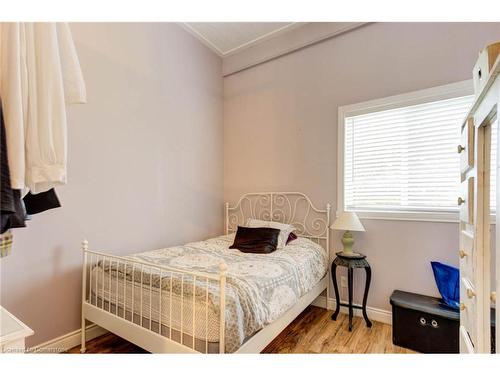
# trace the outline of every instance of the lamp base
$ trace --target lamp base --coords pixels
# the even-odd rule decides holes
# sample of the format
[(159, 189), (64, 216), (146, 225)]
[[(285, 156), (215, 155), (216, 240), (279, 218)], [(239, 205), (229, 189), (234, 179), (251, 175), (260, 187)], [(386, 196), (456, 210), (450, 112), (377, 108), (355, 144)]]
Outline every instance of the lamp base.
[(341, 251), (343, 252), (339, 252), (336, 254), (343, 257), (356, 258), (364, 257), (364, 255), (359, 253), (353, 252), (345, 252)]
[(346, 230), (342, 238), (343, 250), (343, 251), (339, 253), (341, 257), (359, 258), (361, 254), (354, 252), (353, 253), (352, 247), (354, 243), (354, 239), (352, 233), (348, 230)]

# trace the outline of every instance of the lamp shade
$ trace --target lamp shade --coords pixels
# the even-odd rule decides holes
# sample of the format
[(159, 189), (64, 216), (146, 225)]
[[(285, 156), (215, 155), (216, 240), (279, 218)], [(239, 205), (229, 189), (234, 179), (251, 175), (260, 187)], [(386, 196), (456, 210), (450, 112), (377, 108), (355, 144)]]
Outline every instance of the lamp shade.
[(339, 230), (360, 231), (364, 232), (365, 230), (357, 215), (353, 212), (342, 212), (330, 228), (332, 229)]

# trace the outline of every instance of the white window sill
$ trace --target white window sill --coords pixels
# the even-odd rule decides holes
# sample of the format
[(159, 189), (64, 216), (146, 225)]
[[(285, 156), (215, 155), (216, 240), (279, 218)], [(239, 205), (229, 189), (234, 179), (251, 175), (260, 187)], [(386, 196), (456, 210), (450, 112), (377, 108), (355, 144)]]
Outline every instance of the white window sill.
[[(378, 212), (376, 211), (355, 211), (354, 211), (360, 219), (395, 221), (411, 221), (426, 222), (459, 223), (459, 215), (457, 211), (456, 213), (450, 212), (419, 212), (391, 211)], [(490, 217), (490, 223), (495, 224), (496, 217), (493, 213)]]

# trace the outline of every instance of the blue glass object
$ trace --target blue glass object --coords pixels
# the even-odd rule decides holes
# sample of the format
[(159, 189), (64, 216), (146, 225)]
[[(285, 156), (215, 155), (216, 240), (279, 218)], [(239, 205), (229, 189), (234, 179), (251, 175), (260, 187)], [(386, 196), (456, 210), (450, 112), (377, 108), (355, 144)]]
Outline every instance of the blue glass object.
[(437, 287), (440, 293), (445, 304), (454, 309), (459, 309), (459, 270), (455, 267), (450, 266), (439, 262), (431, 262), (432, 267)]

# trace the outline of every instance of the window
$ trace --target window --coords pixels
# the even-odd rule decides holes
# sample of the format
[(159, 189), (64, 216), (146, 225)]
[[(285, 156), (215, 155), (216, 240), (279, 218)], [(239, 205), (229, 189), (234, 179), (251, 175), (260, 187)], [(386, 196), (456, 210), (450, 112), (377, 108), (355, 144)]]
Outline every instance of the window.
[[(361, 217), (413, 219), (439, 221), (458, 220), (457, 198), (460, 180), (460, 161), (457, 149), (460, 139), (460, 126), (472, 105), (473, 99), (471, 81), (459, 83), (339, 108), (339, 158), (341, 167), (339, 171), (339, 209), (357, 212)], [(496, 152), (492, 152), (492, 166), (495, 161)], [(492, 173), (492, 188), (496, 182)], [(494, 205), (494, 194), (492, 189), (492, 205)]]

